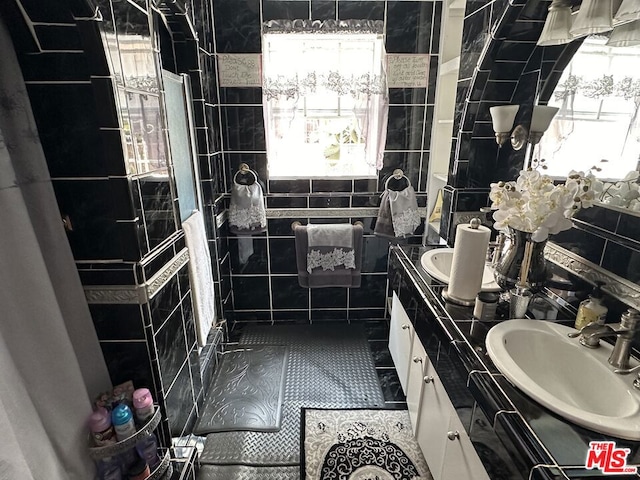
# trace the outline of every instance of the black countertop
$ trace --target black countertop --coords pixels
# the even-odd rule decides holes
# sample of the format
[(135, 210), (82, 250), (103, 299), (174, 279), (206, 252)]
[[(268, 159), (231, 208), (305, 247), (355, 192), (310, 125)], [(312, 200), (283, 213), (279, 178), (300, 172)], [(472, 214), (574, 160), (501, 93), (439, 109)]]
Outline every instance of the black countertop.
[[(495, 367), (486, 352), (485, 335), (496, 322), (480, 322), (472, 317), (473, 309), (446, 302), (441, 295), (444, 285), (427, 274), (420, 264), (421, 254), (434, 247), (408, 246), (392, 246), (389, 261), (389, 282), (404, 306), (461, 419), (466, 415), (466, 410), (476, 406), (480, 408), (493, 438), (497, 437), (501, 444), (487, 454), (485, 448), (489, 441), (475, 442), (472, 422), (464, 423), (480, 457), (492, 479), (533, 478), (600, 478), (639, 479), (640, 475), (604, 475), (600, 470), (585, 470), (584, 465), (590, 441), (614, 441), (617, 446), (631, 449), (626, 465), (640, 466), (640, 443), (615, 438), (582, 428), (561, 418), (532, 399), (511, 384)], [(579, 300), (571, 290), (556, 291), (548, 289), (535, 297), (527, 314), (533, 318), (551, 319), (572, 326), (575, 316), (575, 304)], [(509, 307), (502, 305), (498, 308), (497, 322), (506, 319)], [(499, 457), (498, 447), (509, 452), (508, 456), (502, 455), (497, 468), (491, 457)], [(509, 461), (513, 462), (509, 469), (505, 468)]]

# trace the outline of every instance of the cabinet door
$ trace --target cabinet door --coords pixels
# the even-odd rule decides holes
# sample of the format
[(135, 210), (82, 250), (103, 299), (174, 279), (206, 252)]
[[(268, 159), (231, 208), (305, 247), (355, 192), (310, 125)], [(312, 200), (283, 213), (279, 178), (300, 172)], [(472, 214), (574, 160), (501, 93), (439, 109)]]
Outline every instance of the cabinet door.
[(419, 420), (416, 434), (416, 438), (435, 480), (440, 480), (446, 444), (446, 436), (452, 411), (452, 407), (444, 388), (441, 384), (432, 364), (428, 362), (423, 370), (422, 387), (422, 392), (419, 410)]
[(392, 302), (389, 341), (389, 350), (392, 358), (404, 393), (406, 394), (412, 341), (414, 332), (412, 324), (406, 312), (402, 306), (396, 294), (394, 292)]
[(411, 360), (409, 366), (408, 384), (407, 386), (406, 399), (408, 411), (411, 421), (414, 435), (416, 434), (418, 425), (420, 420), (419, 416), (424, 384), (423, 380), (424, 373), (427, 369), (429, 361), (424, 348), (418, 336), (414, 334), (411, 351)]
[(442, 473), (439, 480), (457, 480), (461, 479), (474, 480), (490, 480), (473, 446), (455, 411), (450, 418), (449, 427), (445, 437), (444, 442), (446, 444), (442, 468)]

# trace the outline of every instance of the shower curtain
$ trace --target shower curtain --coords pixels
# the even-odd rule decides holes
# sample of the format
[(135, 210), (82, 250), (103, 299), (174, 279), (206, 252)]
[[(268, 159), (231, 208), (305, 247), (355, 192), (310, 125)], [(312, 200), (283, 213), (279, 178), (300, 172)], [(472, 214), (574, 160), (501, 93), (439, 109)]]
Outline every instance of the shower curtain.
[(95, 469), (88, 456), (86, 420), (91, 410), (91, 397), (110, 387), (109, 377), (62, 224), (24, 83), (8, 31), (0, 19), (0, 182), (0, 480), (87, 480), (93, 478)]

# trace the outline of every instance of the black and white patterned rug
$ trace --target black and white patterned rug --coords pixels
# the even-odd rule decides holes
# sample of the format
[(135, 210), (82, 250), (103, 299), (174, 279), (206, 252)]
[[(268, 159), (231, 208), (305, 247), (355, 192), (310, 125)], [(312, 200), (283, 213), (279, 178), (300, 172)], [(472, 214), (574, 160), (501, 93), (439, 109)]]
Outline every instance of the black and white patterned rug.
[(344, 480), (432, 480), (427, 464), (413, 435), (407, 410), (355, 409), (303, 409), (303, 416), (301, 433), (302, 452), (301, 465), (301, 478), (308, 480), (323, 480), (327, 479)]

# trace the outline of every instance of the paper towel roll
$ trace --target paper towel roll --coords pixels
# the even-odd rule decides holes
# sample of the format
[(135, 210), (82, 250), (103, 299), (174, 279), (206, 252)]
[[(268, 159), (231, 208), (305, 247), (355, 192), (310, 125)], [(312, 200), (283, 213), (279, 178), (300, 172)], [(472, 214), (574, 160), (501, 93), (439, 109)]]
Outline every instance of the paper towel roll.
[(476, 230), (468, 224), (459, 224), (456, 228), (456, 234), (448, 290), (448, 296), (465, 301), (473, 301), (481, 288), (487, 250), (490, 237), (490, 229), (481, 225)]

